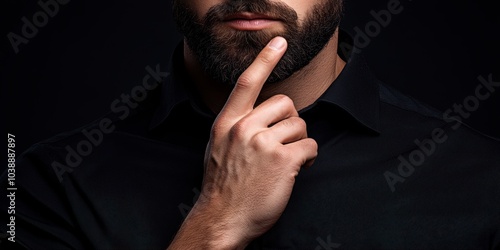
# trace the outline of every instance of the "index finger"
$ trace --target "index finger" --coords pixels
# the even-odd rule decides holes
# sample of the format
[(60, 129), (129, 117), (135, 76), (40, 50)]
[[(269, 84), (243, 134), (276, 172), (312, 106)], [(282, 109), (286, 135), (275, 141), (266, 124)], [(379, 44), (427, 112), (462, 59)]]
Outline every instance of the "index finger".
[(276, 37), (270, 41), (266, 47), (262, 50), (254, 61), (242, 74), (239, 78), (228, 99), (224, 107), (221, 112), (228, 112), (232, 115), (238, 116), (245, 115), (252, 110), (258, 97), (263, 85), (266, 81), (272, 71), (286, 51), (287, 43), (285, 39), (281, 37)]

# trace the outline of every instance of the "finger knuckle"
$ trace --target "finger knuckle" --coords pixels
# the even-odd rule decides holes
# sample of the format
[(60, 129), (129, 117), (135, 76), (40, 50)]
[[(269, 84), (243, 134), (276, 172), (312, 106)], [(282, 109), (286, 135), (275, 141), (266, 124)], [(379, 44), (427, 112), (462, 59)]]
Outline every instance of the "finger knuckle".
[(237, 84), (239, 87), (244, 88), (249, 88), (251, 87), (254, 80), (253, 80), (251, 75), (244, 73), (238, 78)]
[(315, 142), (317, 141), (311, 138), (307, 138), (306, 140), (307, 146), (308, 147), (310, 148), (312, 152), (314, 152), (315, 155), (313, 156), (317, 156), (319, 147), (317, 142)]
[(272, 97), (274, 98), (278, 101), (282, 101), (284, 102), (291, 101), (291, 98), (284, 94), (277, 94), (274, 96)]
[(221, 113), (216, 119), (212, 125), (211, 130), (212, 137), (213, 136), (217, 136), (222, 135), (226, 133), (229, 127), (228, 125), (230, 124), (230, 119), (223, 113)]
[(273, 56), (272, 52), (267, 51), (263, 51), (259, 57), (257, 58), (258, 62), (266, 65), (274, 63), (273, 62)]
[(223, 125), (219, 122), (215, 123), (214, 123), (211, 130), (211, 136), (212, 138), (216, 138), (220, 137), (225, 129)]
[(288, 109), (295, 109), (294, 103), (292, 99), (289, 96), (281, 94), (277, 94), (279, 95), (275, 95), (274, 98), (276, 101), (277, 102), (285, 108)]
[(312, 141), (311, 146), (314, 150), (315, 154), (316, 157), (318, 154), (319, 146), (317, 142), (315, 140), (311, 139)]
[(307, 125), (305, 121), (306, 120), (304, 120), (301, 118), (297, 117), (294, 119), (301, 130), (307, 131)]
[(272, 159), (274, 159), (274, 161), (281, 163), (288, 163), (292, 159), (292, 155), (290, 151), (283, 148), (278, 148), (273, 151), (272, 152)]
[(262, 133), (258, 133), (252, 137), (252, 144), (255, 145), (256, 148), (261, 149), (261, 148), (265, 148), (271, 144), (270, 139), (266, 134)]
[(295, 126), (296, 122), (295, 122), (291, 119), (284, 119), (286, 120), (282, 120), (281, 123), (283, 127), (287, 128), (291, 128)]
[(246, 136), (246, 132), (248, 129), (249, 124), (248, 123), (246, 120), (240, 120), (240, 121), (234, 124), (229, 131), (229, 136), (231, 140), (240, 140), (245, 138)]
[(291, 127), (297, 128), (298, 131), (305, 131), (307, 130), (307, 126), (305, 121), (302, 119), (298, 117), (291, 117), (291, 118), (284, 120), (283, 121), (283, 125), (286, 127), (293, 128)]

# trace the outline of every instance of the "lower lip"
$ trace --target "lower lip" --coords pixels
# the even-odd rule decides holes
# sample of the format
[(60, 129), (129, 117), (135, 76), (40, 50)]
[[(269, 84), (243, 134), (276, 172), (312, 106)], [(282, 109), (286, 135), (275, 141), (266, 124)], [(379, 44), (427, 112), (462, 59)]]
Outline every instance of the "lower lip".
[(269, 27), (278, 22), (277, 20), (265, 19), (249, 19), (251, 20), (245, 19), (233, 19), (235, 20), (226, 21), (227, 24), (231, 27), (238, 30), (245, 30), (249, 31), (256, 30), (261, 30)]

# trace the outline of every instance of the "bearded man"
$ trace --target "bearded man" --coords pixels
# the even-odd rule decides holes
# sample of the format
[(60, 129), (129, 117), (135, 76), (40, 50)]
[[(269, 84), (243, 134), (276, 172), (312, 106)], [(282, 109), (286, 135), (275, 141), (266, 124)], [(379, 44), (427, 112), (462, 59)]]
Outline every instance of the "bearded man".
[[(158, 88), (151, 81), (147, 100), (139, 103), (116, 104), (109, 115), (94, 123), (36, 144), (23, 154), (17, 161), (16, 236), (19, 244), (27, 248), (68, 249), (457, 249), (498, 249), (500, 245), (500, 141), (477, 132), (462, 123), (452, 114), (441, 115), (433, 109), (383, 84), (374, 77), (360, 54), (338, 48), (350, 43), (349, 35), (339, 29), (343, 5), (342, 0), (173, 0), (174, 18), (184, 38), (172, 56), (170, 73)], [(6, 173), (1, 182), (9, 181)]]

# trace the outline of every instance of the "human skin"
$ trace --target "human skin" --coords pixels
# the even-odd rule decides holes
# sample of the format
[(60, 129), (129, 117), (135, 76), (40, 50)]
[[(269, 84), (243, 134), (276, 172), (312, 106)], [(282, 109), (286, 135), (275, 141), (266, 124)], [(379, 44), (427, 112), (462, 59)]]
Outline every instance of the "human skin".
[[(271, 85), (265, 84), (267, 78), (287, 49), (286, 40), (281, 37), (274, 38), (260, 53), (251, 65), (239, 78), (234, 87), (215, 84), (202, 70), (195, 56), (186, 44), (184, 53), (186, 69), (194, 76), (195, 84), (205, 103), (218, 114), (213, 126), (205, 157), (205, 172), (200, 197), (185, 220), (168, 249), (242, 249), (253, 240), (270, 229), (279, 218), (288, 203), (296, 177), (303, 167), (311, 166), (317, 154), (318, 147), (315, 141), (307, 136), (306, 123), (299, 116), (297, 111), (311, 104), (325, 91), (338, 75), (345, 64), (337, 55), (337, 30), (327, 45), (311, 62), (308, 66), (285, 80)], [(282, 2), (294, 8), (301, 20), (313, 5), (324, 0), (304, 1), (287, 0)], [(202, 17), (210, 7), (221, 2), (220, 0), (190, 0), (189, 4)], [(277, 20), (264, 28), (279, 29), (281, 25)], [(236, 28), (228, 25), (228, 29)]]

